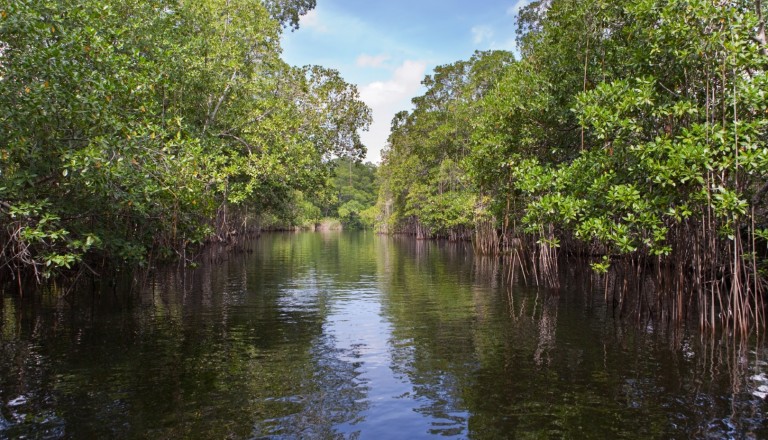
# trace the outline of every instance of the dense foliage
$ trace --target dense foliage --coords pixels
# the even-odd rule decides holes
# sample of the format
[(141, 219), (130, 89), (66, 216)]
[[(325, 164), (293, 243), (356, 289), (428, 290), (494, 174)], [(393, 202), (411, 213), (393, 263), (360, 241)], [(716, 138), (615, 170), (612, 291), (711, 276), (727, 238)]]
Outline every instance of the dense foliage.
[(329, 172), (326, 177), (326, 182), (311, 193), (297, 191), (291, 203), (287, 204), (287, 211), (280, 215), (270, 214), (266, 220), (265, 226), (274, 229), (315, 229), (328, 230), (373, 228), (376, 214), (375, 205), (378, 191), (377, 168), (374, 164), (344, 157), (332, 159), (328, 164)]
[(602, 272), (617, 260), (645, 268), (650, 262), (676, 272), (669, 287), (682, 300), (686, 296), (699, 305), (702, 326), (713, 326), (716, 313), (727, 322), (743, 324), (763, 320), (768, 202), (768, 94), (768, 57), (761, 1), (713, 2), (709, 0), (639, 0), (613, 1), (539, 0), (522, 9), (518, 21), (521, 60), (515, 61), (497, 54), (477, 54), (470, 60), (441, 68), (425, 81), (426, 94), (414, 100), (415, 110), (396, 116), (382, 170), (379, 217), (388, 230), (437, 237), (473, 228), (473, 238), (484, 250), (494, 252), (513, 246), (526, 248), (537, 263), (551, 264), (554, 250), (566, 246), (571, 252), (604, 257), (592, 266)]
[(511, 53), (500, 51), (476, 53), (471, 60), (437, 67), (434, 75), (427, 77), (423, 83), (427, 88), (426, 94), (413, 100), (415, 107), (412, 113), (402, 112), (394, 117), (389, 143), (380, 172), (382, 189), (379, 204), (382, 214), (381, 225), (384, 230), (410, 232), (422, 237), (433, 235), (460, 238), (474, 226), (475, 187), (468, 181), (466, 168), (472, 149), (472, 137), (477, 121), (483, 115), (477, 103), (494, 85), (506, 66), (513, 61)]
[(378, 191), (378, 185), (376, 175), (377, 166), (369, 162), (361, 163), (346, 159), (337, 159), (336, 168), (329, 186), (330, 190), (327, 201), (321, 208), (324, 216), (338, 218), (347, 229), (359, 229), (372, 226), (375, 215), (374, 207)]
[(263, 213), (289, 217), (297, 200), (323, 187), (330, 175), (330, 159), (341, 156), (358, 159), (366, 153), (356, 132), (370, 123), (370, 111), (360, 100), (355, 86), (345, 83), (336, 71), (316, 66), (292, 68), (280, 59), (279, 37), (284, 26), (297, 26), (299, 16), (315, 6), (315, 0), (204, 0), (193, 2), (166, 0), (127, 2), (112, 0), (17, 0), (0, 6), (0, 215), (0, 266), (6, 274), (28, 272), (43, 276), (67, 267), (94, 267), (95, 262), (120, 261), (139, 263), (176, 254), (183, 259), (189, 246), (217, 237), (223, 239), (252, 227)]

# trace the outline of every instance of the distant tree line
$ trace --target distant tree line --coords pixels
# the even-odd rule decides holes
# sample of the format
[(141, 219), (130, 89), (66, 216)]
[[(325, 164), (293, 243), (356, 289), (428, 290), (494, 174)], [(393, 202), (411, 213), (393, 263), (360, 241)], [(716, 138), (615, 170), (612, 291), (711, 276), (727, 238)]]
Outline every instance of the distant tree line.
[(375, 206), (378, 192), (377, 166), (371, 163), (341, 156), (330, 161), (331, 170), (324, 184), (310, 198), (302, 195), (292, 202), (293, 214), (285, 216), (268, 215), (264, 226), (279, 229), (312, 229), (329, 225), (345, 230), (369, 229), (373, 228), (377, 211)]

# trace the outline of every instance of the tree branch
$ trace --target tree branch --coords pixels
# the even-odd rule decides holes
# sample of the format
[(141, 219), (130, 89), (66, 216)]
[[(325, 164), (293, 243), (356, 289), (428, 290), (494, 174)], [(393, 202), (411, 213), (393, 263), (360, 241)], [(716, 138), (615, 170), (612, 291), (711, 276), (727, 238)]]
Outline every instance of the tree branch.
[(203, 133), (205, 133), (210, 125), (214, 122), (218, 112), (228, 93), (231, 87), (233, 81), (236, 79), (238, 71), (234, 70), (223, 92), (213, 110), (206, 120), (205, 125), (204, 123)]
[(756, 0), (756, 11), (758, 18), (758, 25), (757, 34), (754, 39), (758, 42), (761, 54), (764, 56), (768, 56), (768, 50), (766, 47), (767, 40), (766, 38), (765, 23), (762, 12), (762, 0)]
[(248, 149), (249, 154), (253, 154), (254, 148), (257, 152), (261, 153), (261, 148), (256, 146), (252, 145), (245, 140), (237, 136), (227, 132), (223, 132), (218, 135), (219, 138), (223, 138), (227, 137), (235, 140), (244, 146)]

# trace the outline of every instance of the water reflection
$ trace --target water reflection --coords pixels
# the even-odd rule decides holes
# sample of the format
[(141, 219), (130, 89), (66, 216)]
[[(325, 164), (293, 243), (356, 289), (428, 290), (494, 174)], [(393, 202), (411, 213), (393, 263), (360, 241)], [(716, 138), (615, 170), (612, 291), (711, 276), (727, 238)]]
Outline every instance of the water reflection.
[[(759, 382), (764, 378), (753, 373), (765, 368), (757, 361), (743, 357), (748, 347), (735, 347), (727, 340), (703, 344), (697, 335), (679, 331), (672, 336), (663, 323), (644, 316), (647, 327), (643, 329), (629, 307), (616, 306), (605, 298), (603, 284), (588, 272), (567, 265), (554, 289), (526, 287), (521, 266), (499, 268), (497, 262), (467, 257), (460, 248), (452, 249), (427, 243), (400, 243), (380, 256), (385, 310), (393, 325), (393, 369), (414, 384), (416, 411), (429, 415), (434, 426), (431, 432), (477, 438), (564, 437), (688, 438), (692, 431), (703, 437), (764, 437), (768, 432), (764, 416), (765, 404), (759, 396), (739, 388), (738, 383)], [(721, 355), (713, 357), (711, 351), (728, 351), (741, 360), (733, 363)], [(764, 353), (764, 344), (752, 344), (751, 353)]]
[(768, 393), (768, 368), (763, 341), (702, 340), (697, 334), (670, 328), (646, 310), (639, 315), (631, 297), (612, 301), (618, 278), (600, 278), (573, 265), (562, 265), (558, 289), (526, 285), (523, 268), (495, 258), (475, 258), (467, 245), (382, 237), (366, 234), (274, 234), (245, 244), (236, 252), (216, 251), (196, 270), (167, 270), (152, 275), (144, 288), (82, 290), (65, 299), (56, 288), (23, 299), (6, 292), (0, 304), (0, 438), (425, 438), (435, 436), (459, 438), (768, 438), (763, 393)]

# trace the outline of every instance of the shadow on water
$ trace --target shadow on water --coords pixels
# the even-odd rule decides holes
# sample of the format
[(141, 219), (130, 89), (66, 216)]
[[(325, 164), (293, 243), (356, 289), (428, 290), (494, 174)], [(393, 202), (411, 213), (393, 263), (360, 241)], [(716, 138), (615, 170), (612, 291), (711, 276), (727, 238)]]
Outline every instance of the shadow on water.
[(640, 298), (621, 294), (619, 275), (595, 276), (586, 264), (560, 263), (557, 284), (535, 286), (528, 271), (497, 258), (475, 257), (467, 244), (410, 240), (366, 234), (268, 234), (231, 252), (213, 251), (198, 269), (155, 271), (140, 289), (128, 283), (95, 291), (85, 287), (65, 297), (55, 286), (33, 295), (3, 294), (0, 310), (0, 438), (393, 438), (455, 437), (460, 438), (768, 438), (765, 414), (768, 376), (764, 341), (701, 337), (701, 333), (673, 323), (651, 292)]

